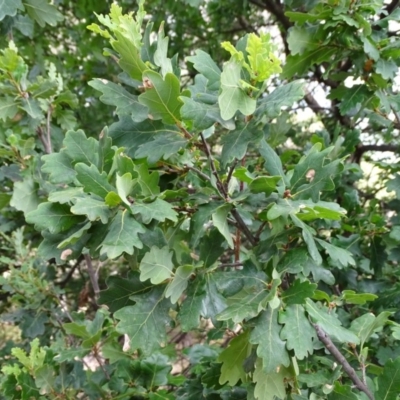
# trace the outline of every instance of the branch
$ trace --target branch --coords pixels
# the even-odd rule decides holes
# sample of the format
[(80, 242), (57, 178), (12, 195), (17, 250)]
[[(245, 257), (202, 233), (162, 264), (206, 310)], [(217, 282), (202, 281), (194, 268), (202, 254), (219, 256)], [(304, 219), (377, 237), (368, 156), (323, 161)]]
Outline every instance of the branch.
[(96, 301), (96, 303), (100, 292), (100, 289), (98, 283), (98, 277), (93, 267), (92, 260), (89, 254), (84, 254), (84, 258), (86, 262), (91, 283), (94, 291)]
[[(224, 184), (222, 182), (216, 169), (214, 161), (211, 154), (210, 149), (202, 133), (200, 133), (200, 138), (201, 138), (204, 149), (209, 160), (211, 169), (217, 183), (217, 187), (222, 197), (224, 197), (225, 201), (229, 202), (230, 199)], [(252, 246), (256, 246), (258, 242), (249, 229), (241, 217), (236, 208), (233, 208), (230, 212), (236, 221), (239, 228), (243, 233), (252, 245)]]
[(357, 389), (365, 393), (370, 400), (375, 400), (373, 395), (367, 386), (358, 376), (355, 371), (351, 366), (343, 355), (334, 344), (330, 338), (324, 330), (317, 324), (313, 324), (317, 334), (318, 339), (323, 343), (325, 347), (329, 352), (343, 368), (354, 384)]
[(387, 151), (392, 152), (399, 152), (400, 150), (400, 145), (397, 145), (385, 144), (383, 145), (359, 145), (356, 149), (353, 155), (353, 158), (354, 162), (359, 163), (364, 153), (370, 151), (376, 151), (383, 152)]

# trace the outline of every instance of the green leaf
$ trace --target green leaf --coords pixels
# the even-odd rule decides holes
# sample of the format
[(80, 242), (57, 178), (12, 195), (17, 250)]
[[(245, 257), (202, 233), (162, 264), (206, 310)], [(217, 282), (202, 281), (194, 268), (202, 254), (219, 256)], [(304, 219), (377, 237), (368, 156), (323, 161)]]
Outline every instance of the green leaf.
[(131, 204), (127, 197), (128, 197), (134, 187), (136, 183), (132, 178), (132, 174), (128, 172), (121, 176), (117, 173), (116, 180), (116, 187), (118, 195), (123, 202), (129, 206), (131, 205)]
[(99, 145), (97, 141), (93, 138), (87, 138), (85, 134), (81, 129), (77, 131), (68, 131), (65, 138), (63, 143), (65, 148), (64, 150), (66, 155), (71, 159), (73, 163), (84, 163), (90, 166), (93, 164), (97, 166), (99, 162)]
[(135, 203), (131, 208), (132, 214), (140, 214), (142, 218), (143, 224), (148, 224), (154, 219), (158, 221), (163, 222), (167, 219), (174, 222), (177, 222), (177, 215), (178, 215), (171, 204), (159, 198), (157, 198), (154, 202), (150, 203)]
[(287, 178), (284, 173), (282, 163), (279, 157), (275, 151), (269, 146), (265, 140), (261, 140), (260, 144), (258, 148), (261, 155), (264, 159), (264, 167), (269, 174), (273, 176), (280, 176), (282, 180), (287, 187), (289, 183)]
[(296, 279), (288, 289), (282, 293), (282, 299), (288, 306), (294, 304), (304, 304), (307, 298), (313, 297), (316, 287), (317, 289), (317, 284), (311, 283), (308, 280), (301, 282), (300, 279)]
[(233, 129), (234, 127), (233, 123), (229, 121), (225, 121), (221, 116), (219, 107), (215, 104), (211, 105), (198, 102), (191, 98), (182, 96), (179, 98), (183, 101), (183, 105), (180, 111), (183, 121), (192, 121), (192, 129), (195, 131), (202, 131), (211, 127), (216, 123), (220, 124), (227, 129)]
[(337, 99), (341, 101), (339, 107), (341, 115), (345, 115), (353, 109), (359, 105), (361, 105), (371, 98), (373, 96), (373, 92), (370, 91), (366, 85), (355, 85), (350, 88), (344, 86), (340, 86), (332, 90), (328, 97), (328, 98), (333, 99)]
[(148, 290), (152, 287), (149, 282), (144, 283), (140, 281), (139, 274), (137, 271), (130, 271), (126, 278), (117, 275), (109, 277), (106, 282), (107, 284), (107, 289), (100, 292), (99, 301), (98, 299), (99, 304), (106, 304), (111, 312), (113, 313), (126, 306), (134, 305), (134, 301), (130, 299), (130, 296), (140, 295)]
[(270, 118), (276, 118), (280, 114), (282, 107), (291, 107), (297, 101), (301, 100), (304, 96), (304, 83), (301, 81), (293, 81), (293, 82), (280, 86), (277, 88), (270, 94), (260, 100), (255, 111), (255, 116), (260, 117), (264, 115)]
[(286, 399), (286, 391), (285, 382), (290, 376), (287, 372), (286, 368), (280, 368), (276, 371), (272, 371), (268, 373), (265, 372), (265, 364), (263, 368), (263, 363), (261, 359), (258, 359), (256, 363), (253, 378), (254, 382), (256, 383), (254, 391), (254, 395), (257, 400), (267, 400)]
[(70, 209), (73, 214), (78, 215), (86, 215), (90, 221), (95, 221), (100, 219), (103, 224), (107, 223), (110, 217), (111, 211), (109, 207), (103, 201), (96, 198), (92, 196), (85, 196), (85, 197), (77, 199), (75, 204)]
[(362, 350), (366, 341), (371, 337), (373, 333), (380, 330), (388, 323), (388, 319), (392, 314), (392, 312), (385, 311), (376, 316), (371, 313), (367, 313), (353, 320), (351, 324), (351, 329), (360, 339), (360, 346)]
[(352, 392), (352, 388), (351, 387), (346, 385), (342, 385), (338, 382), (335, 382), (334, 390), (330, 394), (328, 398), (328, 400), (358, 400), (360, 399), (356, 394)]
[(195, 50), (195, 56), (191, 56), (186, 58), (186, 60), (194, 64), (194, 68), (199, 72), (206, 77), (208, 81), (207, 84), (207, 88), (210, 90), (219, 90), (220, 84), (221, 74), (220, 70), (213, 60), (210, 55), (201, 50)]
[(333, 337), (340, 342), (345, 342), (350, 343), (359, 344), (360, 342), (359, 338), (351, 331), (342, 327), (340, 322), (338, 318), (333, 312), (329, 311), (327, 307), (315, 303), (311, 300), (307, 298), (305, 307), (307, 312), (314, 321), (316, 323), (329, 335)]
[(395, 78), (396, 74), (398, 74), (398, 67), (394, 60), (386, 60), (381, 58), (377, 61), (376, 66), (376, 72), (380, 74), (386, 80)]
[(286, 346), (288, 350), (293, 350), (297, 359), (301, 360), (312, 354), (313, 354), (313, 343), (316, 337), (316, 333), (305, 314), (304, 308), (300, 305), (294, 304), (288, 306), (285, 311), (279, 315), (279, 322), (284, 325), (280, 333), (281, 339), (286, 340)]
[(400, 175), (396, 173), (395, 178), (394, 178), (388, 181), (386, 187), (387, 185), (387, 192), (395, 191), (396, 195), (396, 197), (400, 199)]
[(173, 69), (171, 59), (167, 57), (168, 51), (168, 46), (169, 38), (165, 37), (164, 28), (164, 23), (162, 22), (158, 31), (157, 42), (157, 48), (154, 54), (154, 63), (159, 67), (160, 67), (163, 78), (168, 73), (173, 73)]
[(179, 99), (180, 93), (180, 83), (178, 78), (172, 73), (166, 73), (164, 80), (161, 75), (153, 71), (146, 70), (143, 75), (143, 79), (148, 80), (150, 86), (144, 93), (139, 96), (139, 102), (147, 106), (152, 117), (151, 119), (159, 120), (160, 119), (166, 124), (175, 124), (180, 122), (180, 109), (182, 105), (182, 101)]
[(131, 350), (141, 349), (145, 355), (151, 354), (162, 345), (166, 343), (166, 326), (170, 320), (169, 313), (170, 301), (164, 298), (164, 287), (155, 287), (152, 291), (140, 296), (137, 295), (130, 297), (137, 303), (133, 306), (127, 306), (117, 311), (113, 316), (120, 321), (117, 326), (118, 332), (129, 335), (130, 343)]
[(230, 386), (235, 386), (239, 381), (246, 382), (246, 373), (243, 367), (244, 362), (249, 355), (250, 355), (252, 346), (249, 342), (249, 331), (246, 331), (230, 340), (228, 347), (223, 350), (219, 355), (217, 361), (222, 363), (221, 372), (219, 379), (219, 384), (224, 385), (227, 381)]
[(120, 116), (125, 115), (130, 115), (135, 122), (140, 122), (145, 120), (148, 115), (148, 108), (138, 102), (138, 97), (130, 93), (120, 85), (101, 79), (95, 79), (87, 83), (95, 89), (103, 93), (100, 97), (100, 100), (105, 104), (111, 105), (116, 107), (115, 113)]
[(239, 123), (235, 130), (229, 132), (223, 136), (222, 141), (223, 147), (221, 156), (222, 162), (225, 165), (235, 159), (241, 160), (245, 155), (250, 144), (255, 145), (262, 139), (263, 135), (263, 131), (259, 129), (255, 126), (254, 122), (246, 122), (244, 123)]
[(250, 191), (254, 193), (263, 193), (267, 196), (268, 196), (276, 190), (277, 183), (281, 180), (281, 176), (259, 176), (252, 181), (249, 186)]
[(378, 296), (373, 294), (367, 293), (360, 293), (358, 294), (351, 290), (343, 290), (342, 293), (342, 297), (348, 305), (349, 304), (357, 304), (362, 305), (366, 303), (367, 302), (373, 301), (378, 298)]
[(375, 394), (375, 400), (397, 400), (400, 389), (400, 358), (395, 359), (387, 361), (384, 366), (383, 373), (378, 376), (378, 390)]
[(165, 296), (166, 298), (170, 298), (172, 304), (176, 303), (184, 292), (187, 287), (189, 279), (194, 270), (194, 267), (190, 265), (185, 265), (177, 268), (176, 272), (175, 272), (173, 280), (168, 284)]
[(254, 329), (251, 333), (250, 339), (250, 343), (258, 345), (257, 350), (257, 354), (263, 361), (263, 371), (266, 373), (276, 372), (278, 367), (284, 366), (288, 367), (290, 364), (290, 359), (285, 346), (285, 342), (281, 340), (280, 335), (281, 327), (278, 323), (278, 310), (268, 307), (258, 318)]
[(123, 211), (119, 211), (109, 226), (107, 235), (101, 244), (101, 254), (107, 254), (107, 258), (113, 259), (120, 256), (123, 252), (132, 255), (134, 251), (134, 247), (140, 249), (144, 246), (138, 236), (138, 234), (146, 232), (141, 224), (137, 222), (127, 210)]
[(38, 207), (39, 203), (38, 190), (38, 185), (31, 177), (27, 177), (22, 181), (14, 183), (14, 188), (11, 200), (10, 205), (20, 211), (27, 213), (34, 210)]
[(42, 156), (44, 163), (42, 167), (42, 172), (49, 174), (49, 181), (56, 184), (60, 183), (67, 184), (73, 182), (75, 178), (76, 172), (72, 165), (72, 162), (68, 155), (63, 151), (58, 153), (54, 153)]
[(322, 258), (318, 250), (314, 239), (315, 231), (310, 227), (304, 223), (298, 218), (294, 215), (290, 216), (295, 225), (302, 229), (302, 235), (304, 240), (306, 244), (310, 255), (317, 265), (320, 265), (322, 262)]
[(141, 195), (146, 196), (155, 196), (159, 194), (160, 190), (158, 185), (159, 179), (159, 175), (157, 171), (154, 171), (151, 173), (148, 172), (148, 168), (146, 164), (139, 164), (134, 167), (139, 176), (137, 179), (141, 189)]
[(155, 284), (159, 284), (168, 279), (172, 276), (172, 270), (174, 266), (172, 260), (173, 253), (169, 251), (168, 247), (166, 246), (161, 249), (155, 246), (152, 246), (149, 252), (146, 253), (142, 260), (140, 264), (140, 279), (142, 282), (150, 279), (151, 283)]
[(200, 316), (201, 317), (214, 319), (217, 314), (218, 314), (226, 308), (226, 302), (224, 297), (218, 292), (215, 281), (212, 276), (207, 277), (207, 279), (201, 276), (197, 276), (195, 280), (190, 284), (186, 292), (186, 297), (181, 306), (178, 316), (183, 331), (186, 332), (198, 328)]
[(112, 44), (113, 49), (120, 53), (121, 57), (119, 61), (119, 64), (123, 70), (129, 74), (132, 78), (137, 80), (142, 81), (143, 72), (147, 70), (148, 66), (141, 60), (138, 49), (133, 43), (132, 39), (125, 37), (118, 31), (114, 33), (118, 41), (113, 41)]
[(339, 171), (340, 160), (331, 161), (329, 157), (332, 151), (332, 147), (319, 151), (321, 147), (321, 143), (316, 143), (304, 158), (302, 158), (295, 168), (291, 180), (291, 193), (292, 197), (303, 198), (311, 198), (314, 202), (318, 202), (320, 197), (320, 192), (326, 190), (333, 190), (335, 186), (332, 179)]
[(318, 46), (319, 38), (315, 34), (315, 28), (313, 27), (309, 28), (305, 27), (296, 26), (289, 28), (287, 40), (291, 55), (302, 54), (306, 50), (308, 51)]
[(331, 258), (334, 265), (335, 265), (339, 268), (344, 268), (350, 265), (355, 266), (355, 261), (351, 253), (347, 250), (333, 245), (322, 240), (316, 238), (315, 240), (324, 248)]
[(23, 4), (22, 4), (21, 0), (16, 0), (12, 2), (11, 2), (7, 0), (1, 0), (0, 3), (0, 21), (1, 21), (6, 17), (4, 16), (9, 16), (14, 17), (17, 13), (18, 10), (24, 10)]
[(229, 297), (227, 300), (229, 305), (221, 313), (217, 315), (217, 319), (221, 321), (231, 320), (235, 323), (241, 323), (245, 320), (250, 319), (255, 317), (259, 314), (260, 310), (260, 303), (265, 301), (265, 299), (268, 293), (265, 287), (259, 290), (255, 290), (253, 287), (248, 289), (244, 289), (233, 296)]
[(54, 5), (50, 4), (47, 0), (24, 0), (24, 5), (27, 12), (30, 17), (34, 20), (42, 27), (43, 27), (47, 24), (52, 26), (56, 26), (58, 22), (63, 21), (64, 17), (57, 9)]
[(47, 229), (52, 234), (66, 231), (70, 228), (82, 221), (82, 217), (74, 215), (70, 213), (69, 206), (56, 203), (44, 202), (46, 203), (41, 203), (37, 209), (26, 214), (26, 220), (28, 223), (35, 224), (35, 227), (38, 231)]
[(216, 209), (216, 210), (212, 215), (213, 224), (225, 238), (230, 248), (234, 248), (233, 240), (230, 232), (227, 220), (230, 211), (232, 207), (230, 204), (224, 204)]
[(35, 381), (36, 387), (40, 388), (40, 393), (41, 395), (45, 394), (54, 393), (56, 389), (55, 387), (56, 381), (56, 377), (54, 367), (50, 365), (43, 365), (35, 370)]
[(87, 223), (82, 226), (82, 224), (77, 225), (73, 227), (70, 231), (67, 232), (69, 236), (59, 243), (57, 247), (58, 249), (62, 249), (68, 246), (71, 246), (75, 244), (78, 240), (82, 238), (91, 227), (91, 223)]
[(183, 137), (173, 133), (170, 133), (166, 135), (156, 135), (154, 140), (141, 144), (135, 153), (135, 158), (147, 158), (148, 164), (154, 164), (161, 159), (166, 160), (172, 156), (177, 154), (179, 150), (186, 147), (188, 143), (187, 139), (183, 138)]
[[(18, 103), (14, 101), (11, 97), (8, 97), (0, 99), (0, 119), (5, 122), (7, 119), (11, 119), (14, 118), (18, 111)], [(0, 15), (2, 10), (1, 9), (1, 4), (0, 7)]]
[(221, 110), (221, 117), (225, 120), (229, 120), (235, 115), (236, 111), (240, 111), (243, 115), (249, 115), (253, 114), (256, 108), (256, 100), (247, 95), (241, 84), (241, 70), (242, 68), (241, 63), (233, 59), (224, 65), (223, 71), (221, 75), (221, 92), (218, 98), (218, 102)]
[(115, 191), (114, 187), (108, 183), (107, 176), (105, 172), (100, 173), (95, 165), (89, 166), (83, 163), (78, 163), (75, 167), (77, 174), (77, 180), (81, 183), (83, 187), (85, 192), (96, 194), (102, 198), (105, 198), (109, 192)]

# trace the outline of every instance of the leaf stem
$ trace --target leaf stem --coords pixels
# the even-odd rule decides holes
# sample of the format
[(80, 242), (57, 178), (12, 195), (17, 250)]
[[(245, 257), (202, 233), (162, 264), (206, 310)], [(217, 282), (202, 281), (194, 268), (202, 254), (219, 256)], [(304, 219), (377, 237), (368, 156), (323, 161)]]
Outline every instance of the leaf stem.
[(340, 365), (341, 365), (356, 387), (356, 388), (365, 393), (370, 400), (375, 400), (373, 395), (367, 386), (358, 376), (355, 371), (351, 366), (343, 355), (339, 350), (334, 344), (326, 332), (317, 324), (313, 324), (317, 334), (318, 339), (323, 343), (325, 347), (332, 355)]

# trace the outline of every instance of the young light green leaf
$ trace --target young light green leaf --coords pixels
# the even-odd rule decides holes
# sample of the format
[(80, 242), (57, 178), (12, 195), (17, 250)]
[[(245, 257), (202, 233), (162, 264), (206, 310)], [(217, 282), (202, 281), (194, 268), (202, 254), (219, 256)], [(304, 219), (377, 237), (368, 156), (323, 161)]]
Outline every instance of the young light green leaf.
[(194, 270), (194, 267), (190, 265), (185, 265), (177, 268), (173, 280), (168, 284), (167, 289), (165, 295), (166, 298), (170, 298), (172, 304), (175, 304), (179, 299), (187, 287), (189, 278)]
[(288, 350), (293, 350), (297, 359), (301, 360), (313, 353), (313, 342), (317, 336), (315, 330), (311, 325), (305, 314), (304, 308), (300, 305), (294, 304), (287, 307), (285, 311), (279, 315), (279, 322), (284, 325), (280, 333), (281, 339), (286, 340), (286, 346)]
[(133, 214), (140, 214), (142, 218), (143, 223), (146, 224), (150, 223), (150, 221), (154, 219), (158, 221), (163, 222), (167, 219), (177, 223), (177, 212), (173, 208), (171, 204), (159, 198), (156, 199), (156, 200), (150, 203), (136, 203), (130, 207)]
[(140, 249), (144, 246), (138, 236), (138, 234), (146, 232), (141, 224), (136, 221), (132, 215), (126, 210), (122, 211), (119, 211), (110, 224), (107, 235), (101, 244), (101, 254), (107, 254), (108, 258), (113, 259), (119, 257), (123, 252), (132, 255), (134, 251), (134, 247)]
[(233, 241), (229, 228), (227, 220), (228, 215), (232, 207), (230, 204), (225, 204), (219, 207), (218, 207), (216, 211), (212, 214), (212, 220), (214, 225), (225, 238), (229, 246), (229, 247), (233, 249), (234, 245), (233, 246)]
[(75, 165), (75, 169), (77, 173), (77, 179), (82, 185), (85, 192), (92, 193), (101, 197), (101, 198), (105, 198), (109, 192), (115, 191), (115, 189), (108, 181), (106, 172), (100, 173), (95, 165), (89, 166), (83, 163), (79, 163)]
[(327, 307), (315, 303), (310, 299), (306, 299), (306, 303), (305, 307), (307, 312), (314, 321), (316, 323), (329, 335), (335, 338), (340, 342), (345, 342), (350, 343), (359, 344), (360, 342), (359, 338), (351, 331), (342, 327), (340, 321), (336, 315), (328, 310)]
[(362, 305), (366, 303), (367, 302), (373, 301), (378, 298), (378, 296), (373, 294), (367, 293), (357, 293), (352, 290), (343, 290), (342, 293), (342, 297), (345, 301), (346, 303), (351, 304), (357, 304)]
[(273, 74), (280, 73), (282, 70), (280, 66), (280, 60), (274, 55), (270, 35), (261, 33), (260, 36), (253, 33), (248, 34), (246, 49), (251, 70), (252, 79), (256, 80), (258, 82), (262, 82), (269, 78)]
[(219, 355), (217, 361), (222, 363), (221, 372), (219, 379), (219, 384), (224, 385), (227, 381), (230, 386), (235, 386), (239, 381), (246, 382), (246, 372), (244, 371), (243, 364), (247, 357), (250, 355), (252, 347), (249, 341), (249, 331), (246, 331), (230, 340), (228, 347), (223, 350)]
[(140, 279), (142, 282), (150, 279), (151, 283), (155, 284), (159, 284), (168, 279), (172, 276), (173, 263), (172, 260), (173, 253), (168, 250), (170, 249), (166, 246), (161, 249), (155, 246), (152, 246), (149, 252), (146, 253), (141, 262), (139, 268), (141, 273), (140, 275)]
[(280, 335), (281, 327), (278, 323), (278, 310), (268, 307), (258, 318), (254, 329), (251, 333), (250, 339), (250, 343), (258, 345), (257, 350), (257, 354), (263, 361), (263, 371), (268, 374), (269, 373), (276, 372), (278, 367), (284, 366), (288, 367), (290, 364), (290, 359), (285, 346), (285, 342), (281, 340)]
[(130, 344), (131, 350), (140, 349), (146, 355), (150, 355), (162, 345), (166, 343), (166, 325), (170, 322), (169, 309), (171, 304), (169, 300), (164, 298), (164, 287), (155, 287), (152, 291), (145, 294), (132, 296), (132, 299), (136, 302), (134, 306), (127, 306), (117, 311), (113, 316), (120, 321), (117, 326), (117, 330), (122, 334), (127, 334), (130, 339)]
[(241, 77), (240, 75), (242, 67), (240, 62), (233, 59), (225, 64), (221, 76), (221, 93), (218, 98), (218, 102), (221, 110), (221, 117), (225, 120), (231, 119), (235, 114), (238, 111), (245, 115), (249, 115), (253, 114), (256, 108), (256, 100), (247, 95), (247, 94), (241, 85)]
[(143, 75), (143, 79), (148, 81), (148, 87), (145, 92), (139, 96), (139, 102), (147, 106), (153, 119), (157, 120), (160, 119), (166, 124), (175, 124), (180, 122), (180, 109), (182, 105), (182, 102), (179, 98), (180, 94), (180, 83), (177, 77), (171, 73), (166, 73), (164, 80), (161, 75), (153, 71), (147, 70)]

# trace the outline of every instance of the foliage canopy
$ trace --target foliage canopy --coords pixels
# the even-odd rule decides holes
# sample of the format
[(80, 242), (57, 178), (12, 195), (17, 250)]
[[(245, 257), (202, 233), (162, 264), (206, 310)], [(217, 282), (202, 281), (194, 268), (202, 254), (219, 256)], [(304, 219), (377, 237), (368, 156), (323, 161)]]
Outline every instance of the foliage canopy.
[(107, 1), (21, 0), (0, 3), (1, 50), (0, 59), (0, 247), (0, 319), (4, 333), (0, 334), (0, 399), (165, 399), (280, 400), (398, 399), (400, 391), (400, 285), (399, 281), (400, 209), (399, 157), (400, 101), (398, 86), (400, 8), (397, 1), (331, 0), (213, 1), (123, 1), (109, 5)]

